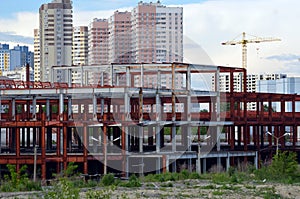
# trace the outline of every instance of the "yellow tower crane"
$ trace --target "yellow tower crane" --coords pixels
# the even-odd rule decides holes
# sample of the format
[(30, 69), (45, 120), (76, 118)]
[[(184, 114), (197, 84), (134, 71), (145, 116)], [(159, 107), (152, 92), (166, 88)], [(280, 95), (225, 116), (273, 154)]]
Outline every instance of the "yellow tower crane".
[[(242, 46), (242, 67), (246, 69), (247, 69), (247, 43), (255, 43), (266, 42), (277, 41), (281, 41), (281, 39), (268, 37), (266, 38), (259, 37), (253, 36), (255, 38), (250, 39), (246, 39), (246, 34), (244, 31), (242, 34), (242, 40), (236, 41), (235, 39), (231, 41), (223, 42), (222, 45), (232, 45), (241, 44)], [(238, 38), (240, 36), (239, 34)]]

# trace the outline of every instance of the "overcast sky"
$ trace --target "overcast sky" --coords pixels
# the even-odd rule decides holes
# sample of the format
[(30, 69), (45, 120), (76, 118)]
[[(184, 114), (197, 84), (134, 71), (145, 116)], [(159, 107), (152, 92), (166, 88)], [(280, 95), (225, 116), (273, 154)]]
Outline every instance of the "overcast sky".
[[(283, 41), (277, 42), (266, 42), (258, 44), (248, 44), (248, 69), (249, 73), (284, 73), (292, 75), (300, 75), (300, 33), (299, 22), (300, 14), (299, 9), (300, 5), (300, 1), (296, 0), (196, 0), (161, 0), (162, 4), (170, 6), (183, 6), (184, 20), (185, 62), (201, 64), (212, 64), (217, 65), (241, 67), (241, 57), (242, 51), (240, 45), (232, 46), (222, 46), (221, 43), (232, 39), (240, 40), (242, 31), (251, 35), (261, 37), (270, 37), (279, 38)], [(24, 0), (9, 0), (0, 6), (0, 42), (5, 43), (27, 45), (31, 46), (32, 51), (33, 39), (33, 29), (38, 27), (38, 10), (41, 4), (51, 2), (50, 0), (36, 0), (32, 1)], [(121, 11), (126, 10), (130, 11), (133, 7), (137, 5), (138, 1), (126, 0), (73, 0), (74, 14), (74, 26), (87, 25), (91, 22), (93, 18), (107, 18), (117, 9)]]

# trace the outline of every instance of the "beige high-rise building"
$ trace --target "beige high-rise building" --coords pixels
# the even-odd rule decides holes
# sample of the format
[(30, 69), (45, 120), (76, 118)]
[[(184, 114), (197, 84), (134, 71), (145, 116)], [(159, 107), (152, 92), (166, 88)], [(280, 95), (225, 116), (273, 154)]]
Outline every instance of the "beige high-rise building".
[[(140, 1), (136, 7), (131, 12), (125, 11), (126, 12), (115, 11), (114, 13), (108, 20), (104, 19), (94, 19), (89, 28), (89, 65), (107, 64), (114, 63), (132, 63), (175, 62), (183, 62), (183, 7), (169, 7), (162, 5), (159, 1), (156, 3), (145, 3)], [(107, 57), (108, 52), (108, 60), (104, 59)]]
[(41, 81), (55, 81), (66, 82), (67, 80), (64, 73), (62, 71), (58, 71), (52, 74), (51, 70), (53, 66), (60, 66), (65, 65), (70, 66), (72, 63), (72, 35), (73, 31), (72, 10), (72, 0), (54, 0), (50, 3), (42, 5), (39, 10), (39, 18), (40, 26), (39, 30), (40, 40), (40, 73)]
[(141, 1), (137, 4), (139, 5), (133, 9), (131, 18), (132, 24), (132, 49), (134, 62), (144, 62), (148, 63), (157, 62), (183, 62), (183, 7), (167, 7), (162, 5), (159, 1), (156, 3), (145, 3)]
[(109, 63), (131, 63), (132, 61), (131, 54), (131, 34), (132, 36), (131, 29), (131, 12), (122, 12), (116, 11), (109, 19), (109, 34), (110, 32), (109, 39)]
[(39, 29), (34, 29), (34, 81), (39, 81), (41, 80), (40, 75), (40, 44)]
[(88, 56), (88, 64), (91, 65), (95, 65), (108, 64), (109, 53), (108, 38), (109, 40), (108, 20), (106, 19), (98, 19), (96, 18), (90, 23), (89, 28), (89, 36), (88, 41), (89, 45)]
[[(183, 7), (167, 7), (163, 5), (158, 1), (157, 3), (145, 3), (141, 1), (133, 10), (131, 18), (132, 24), (132, 45), (131, 47), (133, 62), (140, 63), (149, 63), (156, 62), (154, 63), (171, 62), (183, 62)], [(157, 87), (156, 75), (145, 75), (143, 81), (143, 85), (146, 87)], [(172, 76), (169, 74), (163, 74), (161, 77), (161, 86), (167, 88), (172, 88)], [(182, 74), (176, 74), (176, 81), (175, 88), (181, 88), (185, 86), (184, 79)], [(134, 81), (136, 85), (141, 85), (141, 78), (138, 76), (134, 76)]]

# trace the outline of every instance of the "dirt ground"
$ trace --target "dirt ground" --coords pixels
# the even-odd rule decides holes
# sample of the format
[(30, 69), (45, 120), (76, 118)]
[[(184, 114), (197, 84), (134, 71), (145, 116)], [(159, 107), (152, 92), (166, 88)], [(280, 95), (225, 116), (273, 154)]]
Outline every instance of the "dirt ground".
[[(260, 199), (269, 198), (300, 199), (300, 185), (293, 185), (277, 184), (265, 182), (255, 182), (239, 184), (214, 184), (210, 181), (202, 180), (186, 180), (184, 181), (157, 183), (144, 183), (142, 187), (138, 188), (126, 188), (120, 187), (111, 193), (108, 194), (114, 199), (131, 198), (129, 199), (138, 198), (163, 199), (182, 198), (204, 198), (211, 199), (209, 198), (236, 199), (240, 198), (243, 199)], [(24, 193), (0, 193), (0, 198), (10, 199), (17, 198), (21, 199), (36, 198), (40, 198), (40, 192), (26, 192)], [(86, 190), (82, 190), (80, 194), (80, 198), (86, 198)], [(88, 189), (94, 192), (104, 189), (99, 187), (98, 188)]]

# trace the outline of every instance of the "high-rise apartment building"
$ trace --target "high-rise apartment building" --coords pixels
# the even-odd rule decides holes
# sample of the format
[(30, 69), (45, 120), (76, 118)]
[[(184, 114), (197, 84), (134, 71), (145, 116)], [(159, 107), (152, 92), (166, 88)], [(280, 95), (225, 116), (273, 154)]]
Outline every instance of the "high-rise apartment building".
[(145, 3), (141, 1), (137, 4), (139, 5), (133, 9), (132, 14), (132, 48), (133, 58), (134, 62), (144, 62), (148, 63), (155, 62), (183, 62), (183, 8), (179, 7), (167, 7), (162, 5), (159, 1), (156, 3)]
[(69, 66), (72, 65), (72, 35), (73, 31), (72, 12), (72, 0), (54, 0), (50, 3), (42, 5), (39, 10), (40, 22), (39, 34), (40, 36), (40, 69), (41, 81), (66, 81), (65, 75), (61, 71), (57, 71), (52, 78), (51, 70), (52, 66), (58, 66), (65, 65)]
[(33, 53), (30, 51), (29, 50), (28, 46), (22, 46), (16, 45), (18, 46), (14, 46), (14, 48), (10, 50), (10, 69), (8, 70), (13, 70), (19, 67), (22, 67), (27, 65), (28, 63), (30, 67), (33, 67)]
[(41, 80), (40, 73), (40, 44), (39, 29), (34, 29), (34, 81), (39, 81)]
[[(247, 92), (259, 92), (259, 87), (258, 82), (260, 82), (260, 80), (277, 80), (286, 78), (288, 76), (285, 74), (248, 74), (247, 77)], [(230, 75), (225, 73), (221, 73), (219, 80), (220, 84), (220, 92), (230, 92)], [(241, 73), (237, 73), (233, 75), (233, 91), (236, 92), (241, 92), (242, 85), (243, 81), (243, 78)], [(247, 105), (247, 109), (250, 110), (255, 110), (256, 108), (256, 103), (248, 103)], [(216, 79), (212, 78), (212, 90), (214, 90), (215, 86), (215, 80)]]
[[(266, 79), (257, 81), (257, 92), (266, 93), (270, 93), (289, 94), (295, 94), (299, 95), (300, 93), (300, 77), (286, 77), (285, 75), (285, 78), (271, 79)], [(281, 111), (281, 107), (282, 105), (280, 101), (278, 102), (273, 102), (272, 104), (272, 108), (275, 112), (279, 112)], [(292, 102), (286, 102), (284, 108), (286, 112), (290, 112), (293, 110), (293, 106)], [(300, 104), (295, 102), (295, 106), (296, 112), (300, 112)]]
[[(288, 76), (285, 74), (247, 74), (247, 92), (257, 92), (257, 82), (260, 80), (274, 80), (286, 78)], [(220, 92), (230, 92), (230, 75), (225, 73), (222, 73), (220, 76)], [(234, 85), (233, 91), (236, 92), (241, 92), (241, 85), (243, 81), (243, 79), (242, 74), (238, 73), (237, 73), (233, 75), (233, 87)], [(213, 91), (215, 87), (214, 78), (212, 78), (212, 85)]]
[(72, 55), (73, 65), (87, 65), (88, 63), (88, 27), (86, 26), (79, 26), (73, 28), (73, 40)]
[(109, 19), (109, 63), (130, 63), (132, 62), (131, 53), (132, 49), (131, 48), (131, 34), (131, 12), (122, 12), (116, 11)]
[(9, 45), (7, 44), (0, 44), (0, 75), (2, 75), (4, 71), (8, 71), (10, 68), (10, 54)]
[[(183, 8), (179, 7), (167, 7), (162, 5), (159, 1), (156, 3), (145, 3), (141, 1), (132, 11), (131, 22), (132, 20), (132, 62), (139, 63), (150, 63), (154, 62), (158, 63), (165, 62), (183, 62)], [(143, 83), (144, 87), (156, 87), (156, 75), (148, 75), (144, 76)], [(161, 77), (161, 86), (167, 88), (171, 88), (172, 83), (171, 82), (172, 76), (163, 74)], [(184, 87), (184, 79), (182, 74), (176, 74), (176, 83), (175, 88), (180, 88)], [(140, 86), (141, 80), (139, 76), (135, 76), (134, 83)]]
[(90, 65), (94, 65), (107, 64), (110, 62), (108, 61), (109, 55), (109, 44), (108, 46), (109, 37), (108, 20), (106, 19), (99, 19), (95, 18), (89, 25), (88, 44), (88, 64)]
[[(86, 26), (79, 26), (73, 28), (73, 38), (72, 55), (72, 59), (73, 65), (77, 66), (82, 65), (88, 65), (88, 27)], [(72, 82), (75, 83), (79, 83), (81, 80), (81, 72), (77, 71), (73, 71), (72, 74)]]
[[(141, 1), (131, 12), (125, 11), (126, 12), (115, 11), (114, 13), (108, 20), (104, 19), (94, 19), (89, 26), (89, 65), (94, 65), (116, 63), (142, 63), (165, 62), (183, 62), (183, 7), (167, 7), (163, 5), (158, 1), (157, 3), (145, 3)], [(108, 60), (106, 58), (108, 54)]]

